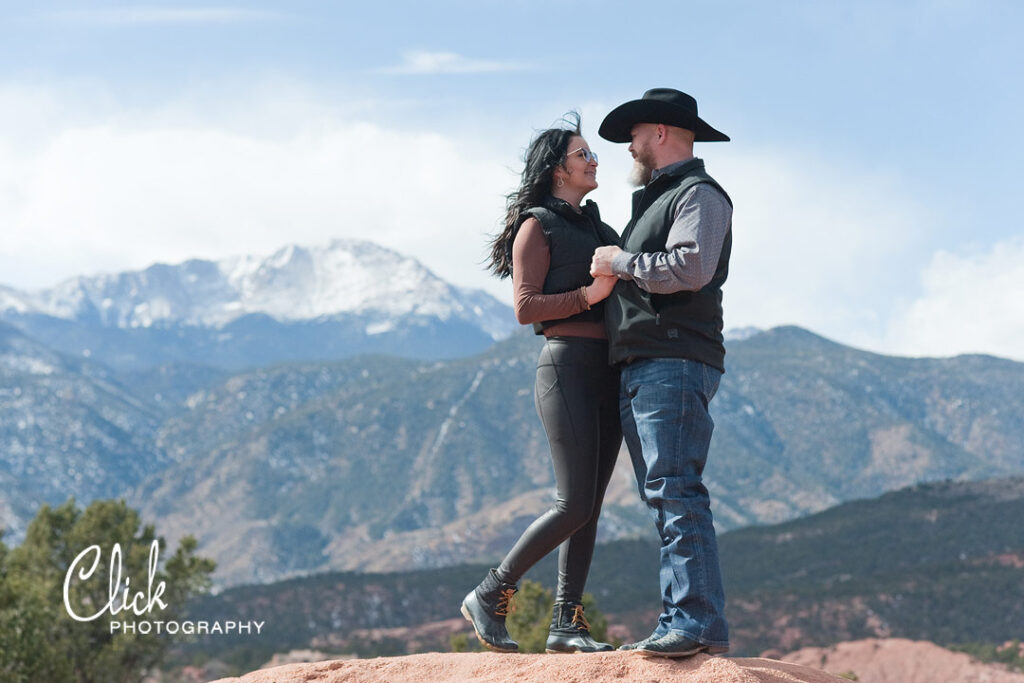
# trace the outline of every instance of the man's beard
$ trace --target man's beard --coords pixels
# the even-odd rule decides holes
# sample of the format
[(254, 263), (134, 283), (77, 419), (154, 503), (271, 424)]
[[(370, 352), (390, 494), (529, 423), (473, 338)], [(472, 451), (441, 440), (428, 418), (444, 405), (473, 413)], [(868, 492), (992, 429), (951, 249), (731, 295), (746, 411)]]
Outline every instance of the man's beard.
[(643, 187), (649, 182), (654, 169), (649, 166), (639, 158), (634, 159), (634, 163), (630, 171), (628, 178), (629, 183), (635, 187)]

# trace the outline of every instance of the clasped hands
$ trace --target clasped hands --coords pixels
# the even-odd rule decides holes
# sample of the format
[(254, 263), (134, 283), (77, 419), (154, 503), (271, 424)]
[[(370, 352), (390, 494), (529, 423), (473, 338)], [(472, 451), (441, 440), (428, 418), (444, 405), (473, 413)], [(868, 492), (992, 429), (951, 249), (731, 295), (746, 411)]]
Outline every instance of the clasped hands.
[(623, 250), (616, 246), (603, 246), (596, 249), (592, 258), (590, 273), (595, 281), (587, 287), (587, 295), (588, 303), (592, 305), (606, 298), (611, 292), (618, 279), (612, 269), (612, 259)]

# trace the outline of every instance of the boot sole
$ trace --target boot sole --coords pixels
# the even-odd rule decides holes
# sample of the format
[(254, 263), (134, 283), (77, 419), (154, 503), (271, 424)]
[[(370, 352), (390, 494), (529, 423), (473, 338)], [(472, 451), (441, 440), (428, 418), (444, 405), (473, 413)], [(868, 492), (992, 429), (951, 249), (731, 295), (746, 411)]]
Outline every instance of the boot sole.
[(690, 652), (668, 653), (660, 652), (653, 650), (648, 650), (641, 646), (627, 649), (626, 652), (635, 652), (643, 654), (645, 656), (658, 656), (672, 658), (678, 658), (689, 657), (702, 653), (711, 656), (719, 656), (725, 654), (730, 651), (728, 647), (702, 645), (700, 648)]
[(642, 649), (633, 650), (645, 657), (683, 658), (691, 657), (704, 652), (703, 648), (691, 651), (679, 652), (660, 652)]
[(550, 654), (591, 654), (603, 652), (611, 652), (616, 650), (614, 648), (605, 650), (599, 649), (585, 649), (577, 646), (573, 646), (562, 649), (547, 647), (546, 646), (545, 653)]
[(469, 621), (473, 626), (475, 635), (480, 643), (486, 648), (492, 651), (500, 653), (518, 653), (518, 649), (502, 649), (486, 641), (480, 634), (477, 629), (476, 625), (464, 603), (461, 606), (461, 613), (467, 621)]

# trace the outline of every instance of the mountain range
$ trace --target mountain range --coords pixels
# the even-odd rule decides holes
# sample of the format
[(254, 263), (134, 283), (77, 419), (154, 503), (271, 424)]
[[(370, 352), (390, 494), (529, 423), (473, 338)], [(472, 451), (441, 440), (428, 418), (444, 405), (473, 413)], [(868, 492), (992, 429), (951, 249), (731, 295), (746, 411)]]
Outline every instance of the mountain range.
[[(0, 514), (13, 542), (40, 504), (123, 495), (172, 542), (189, 533), (200, 539), (200, 552), (217, 559), (219, 585), (266, 581), (328, 569), (395, 570), (497, 559), (527, 524), (551, 503), (553, 482), (546, 442), (533, 406), (533, 369), (541, 341), (529, 334), (517, 334), (472, 357), (428, 361), (390, 356), (363, 356), (328, 362), (281, 363), (240, 372), (182, 363), (141, 370), (115, 370), (91, 358), (64, 355), (11, 326), (0, 326)], [(782, 521), (922, 481), (983, 478), (1024, 473), (1024, 364), (983, 356), (931, 359), (892, 358), (845, 347), (798, 328), (785, 326), (729, 342), (728, 370), (711, 410), (717, 424), (706, 474), (719, 530)], [(637, 499), (624, 452), (604, 507), (601, 540), (648, 535), (649, 522)]]
[[(416, 262), (368, 243), (336, 242), (321, 248), (288, 247), (269, 257), (154, 266), (141, 272), (73, 279), (52, 290), (25, 295), (7, 290), (0, 302), (0, 523), (15, 543), (40, 504), (123, 496), (172, 541), (191, 533), (219, 563), (219, 585), (266, 581), (330, 569), (393, 570), (444, 566), (499, 557), (532, 519), (551, 504), (553, 481), (547, 446), (533, 403), (534, 365), (542, 340), (524, 331), (493, 343), (513, 321), (509, 308), (444, 284)], [(973, 480), (1024, 473), (1024, 364), (986, 356), (927, 359), (894, 358), (852, 349), (793, 326), (764, 331), (746, 330), (728, 340), (727, 372), (712, 407), (716, 428), (706, 474), (719, 530), (783, 521), (920, 482), (947, 479)], [(600, 537), (604, 541), (650, 533), (624, 451), (604, 506)], [(328, 329), (336, 327), (376, 352), (357, 356), (353, 346), (333, 357)], [(484, 350), (469, 354), (446, 337), (469, 325)], [(364, 284), (383, 273), (400, 273), (369, 289)], [(430, 340), (443, 342), (444, 354), (430, 352)]]
[(235, 370), (294, 360), (335, 359), (368, 352), (389, 353), (424, 358), (450, 358), (478, 352), (512, 332), (516, 326), (509, 307), (484, 292), (450, 285), (414, 259), (367, 241), (337, 240), (317, 248), (291, 245), (265, 256), (237, 256), (216, 261), (192, 260), (176, 265), (156, 264), (140, 271), (74, 277), (49, 289), (28, 293), (0, 286), (0, 318), (52, 348), (74, 356), (92, 357), (117, 370), (145, 369), (173, 362), (188, 362)]
[[(156, 445), (176, 463), (133, 489), (128, 498), (172, 538), (192, 532), (220, 563), (219, 578), (227, 583), (260, 581), (325, 569), (396, 570), (498, 558), (535, 516), (551, 505), (553, 481), (545, 439), (533, 406), (532, 377), (540, 342), (530, 335), (517, 335), (474, 357), (434, 363), (367, 356), (335, 363), (279, 366), (236, 375), (188, 397), (186, 408), (162, 424)], [(936, 359), (890, 358), (845, 347), (798, 328), (778, 328), (729, 344), (728, 370), (711, 410), (717, 425), (706, 472), (719, 530), (778, 522), (923, 481), (984, 478), (1024, 473), (1024, 364), (983, 356)], [(649, 521), (639, 505), (624, 452), (603, 511), (602, 540), (648, 534)]]
[(133, 393), (113, 371), (88, 359), (64, 355), (23, 334), (15, 328), (0, 321), (0, 524), (17, 540), (42, 503), (55, 503), (73, 496), (82, 501), (125, 495), (125, 491), (172, 464), (154, 440), (164, 416), (156, 401), (145, 400)]

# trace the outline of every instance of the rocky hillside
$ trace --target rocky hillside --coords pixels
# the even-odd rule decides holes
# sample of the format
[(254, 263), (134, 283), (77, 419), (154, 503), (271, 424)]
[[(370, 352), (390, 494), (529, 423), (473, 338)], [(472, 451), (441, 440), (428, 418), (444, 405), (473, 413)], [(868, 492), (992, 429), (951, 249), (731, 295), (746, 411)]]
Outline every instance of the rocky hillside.
[(729, 346), (728, 371), (712, 411), (717, 424), (710, 468), (718, 504), (716, 513), (733, 527), (757, 522), (780, 521), (803, 512), (822, 509), (840, 501), (872, 496), (919, 482), (946, 478), (972, 479), (1024, 473), (1024, 364), (986, 356), (963, 356), (945, 359), (916, 359), (882, 356), (843, 346), (796, 327), (782, 327)]
[[(42, 502), (59, 503), (72, 493), (83, 503), (100, 496), (125, 495), (172, 541), (187, 533), (199, 537), (202, 551), (218, 559), (220, 584), (262, 581), (328, 569), (389, 570), (439, 566), (498, 557), (532, 518), (550, 505), (553, 482), (546, 443), (533, 404), (533, 373), (540, 340), (521, 333), (472, 358), (429, 362), (380, 356), (275, 365), (238, 373), (183, 363), (124, 373), (59, 353), (8, 326), (4, 328), (9, 347), (0, 386), (6, 409), (0, 413), (0, 477), (10, 484), (0, 491), (0, 512), (14, 542), (28, 517)], [(797, 328), (780, 328), (729, 342), (728, 371), (712, 408), (717, 424), (707, 474), (720, 530), (776, 522), (921, 481), (983, 478), (1024, 472), (1024, 364), (983, 356), (936, 359), (889, 358), (844, 347)], [(649, 522), (638, 504), (625, 456), (606, 501), (602, 540), (646, 534)]]
[[(499, 556), (529, 521), (549, 505), (553, 483), (545, 440), (533, 407), (532, 376), (539, 341), (521, 334), (471, 359), (429, 364), (370, 358), (334, 364), (277, 367), (239, 375), (189, 398), (186, 410), (163, 424), (157, 443), (178, 464), (147, 481), (130, 498), (172, 536), (192, 532), (220, 562), (222, 581), (252, 581), (329, 568), (386, 570), (436, 566)], [(1024, 472), (1024, 364), (981, 356), (937, 360), (888, 358), (843, 347), (796, 328), (781, 328), (730, 344), (729, 370), (712, 408), (717, 425), (707, 472), (720, 530), (780, 521), (922, 481), (983, 478)], [(605, 511), (604, 540), (647, 532), (646, 516), (639, 508), (624, 455)]]
[(171, 463), (157, 443), (157, 435), (163, 416), (155, 406), (126, 389), (108, 369), (95, 363), (65, 356), (28, 337), (10, 325), (0, 322), (0, 529), (6, 526), (16, 539), (43, 502), (59, 502), (72, 495), (80, 500), (119, 496), (154, 473), (164, 471)]

